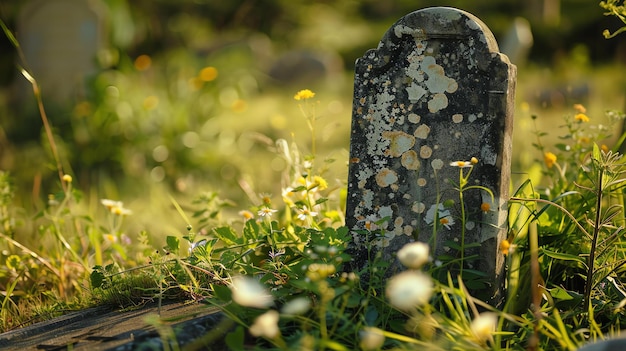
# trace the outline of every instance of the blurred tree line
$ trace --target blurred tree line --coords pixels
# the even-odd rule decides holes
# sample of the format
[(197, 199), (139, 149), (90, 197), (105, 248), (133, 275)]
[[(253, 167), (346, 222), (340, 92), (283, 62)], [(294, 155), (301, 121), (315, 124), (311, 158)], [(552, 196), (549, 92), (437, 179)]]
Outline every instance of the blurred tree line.
[[(363, 34), (367, 36), (360, 45), (340, 52), (348, 67), (366, 50), (375, 46), (385, 29), (402, 16), (412, 11), (431, 6), (452, 6), (471, 12), (483, 20), (498, 37), (506, 31), (513, 18), (519, 16), (527, 18), (531, 23), (535, 41), (531, 56), (532, 61), (549, 63), (558, 55), (578, 44), (586, 45), (594, 63), (615, 59), (620, 42), (599, 40), (604, 29), (616, 30), (620, 24), (618, 19), (605, 17), (597, 1), (578, 0), (475, 0), (470, 2), (459, 0), (442, 1), (432, 0), (404, 0), (388, 1), (366, 0), (320, 0), (314, 1), (292, 0), (231, 0), (227, 1), (205, 0), (101, 0), (107, 6), (110, 16), (111, 44), (126, 51), (131, 55), (148, 52), (158, 52), (204, 40), (204, 47), (211, 47), (225, 38), (240, 37), (256, 33), (265, 34), (283, 48), (306, 47), (320, 44), (313, 42), (300, 42), (299, 34), (319, 16), (329, 16), (331, 11), (340, 18), (348, 22), (359, 22), (373, 29)], [(0, 41), (0, 84), (5, 85), (11, 82), (16, 74), (12, 64), (14, 51), (4, 36)], [(15, 28), (15, 21), (20, 8), (29, 1), (10, 1), (0, 4), (0, 15), (11, 28)], [(198, 39), (191, 37), (200, 34)]]

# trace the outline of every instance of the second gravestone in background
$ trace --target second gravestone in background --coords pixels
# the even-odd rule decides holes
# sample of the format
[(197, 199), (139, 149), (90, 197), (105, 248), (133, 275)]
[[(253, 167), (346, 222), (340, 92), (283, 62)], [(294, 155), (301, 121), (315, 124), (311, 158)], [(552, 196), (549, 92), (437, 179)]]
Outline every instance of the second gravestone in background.
[[(464, 237), (464, 246), (475, 245), (464, 253), (464, 257), (478, 257), (464, 260), (464, 269), (482, 270), (487, 276), (488, 287), (484, 294), (491, 303), (497, 303), (504, 277), (504, 258), (498, 251), (499, 244), (506, 236), (506, 209), (510, 172), (511, 136), (516, 68), (499, 50), (493, 35), (483, 22), (469, 13), (454, 8), (436, 7), (417, 11), (404, 16), (385, 33), (377, 49), (369, 51), (356, 62), (350, 155), (346, 224), (354, 232), (353, 257), (355, 266), (361, 267), (367, 263), (366, 237), (368, 232), (379, 233), (372, 243), (389, 259), (406, 243), (416, 240), (430, 243), (433, 257), (461, 257), (458, 247)], [(470, 161), (473, 156), (477, 161), (465, 187), (480, 186), (491, 190), (495, 198), (494, 202), (488, 191), (473, 189), (465, 191), (461, 203), (459, 195), (460, 170), (465, 174), (471, 169), (449, 165), (458, 160)]]
[[(100, 0), (32, 0), (24, 4), (19, 13), (17, 35), (27, 63), (33, 75), (38, 81), (46, 100), (50, 100), (62, 105), (74, 103), (76, 99), (85, 96), (85, 80), (87, 76), (97, 72), (97, 55), (104, 46), (105, 7)], [(19, 95), (20, 100), (32, 99), (32, 88), (26, 80), (20, 80)]]

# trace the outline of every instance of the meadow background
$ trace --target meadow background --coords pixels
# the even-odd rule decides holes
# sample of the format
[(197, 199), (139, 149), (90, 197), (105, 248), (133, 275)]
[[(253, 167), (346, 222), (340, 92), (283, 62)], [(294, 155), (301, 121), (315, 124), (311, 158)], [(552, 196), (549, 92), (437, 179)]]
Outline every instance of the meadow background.
[[(64, 105), (47, 101), (45, 90), (41, 92), (65, 173), (73, 177), (72, 185), (82, 199), (72, 210), (75, 216), (85, 216), (95, 223), (108, 222), (110, 214), (100, 199), (120, 200), (133, 214), (124, 219), (124, 232), (130, 239), (128, 250), (139, 250), (138, 235), (145, 231), (156, 248), (165, 244), (167, 236), (184, 234), (188, 222), (173, 205), (172, 198), (190, 215), (198, 207), (193, 202), (204, 194), (217, 193), (224, 207), (216, 221), (239, 223), (241, 210), (256, 208), (266, 194), (275, 202), (281, 198), (283, 174), (288, 165), (276, 143), (279, 138), (298, 145), (303, 155), (311, 153), (311, 140), (316, 139), (316, 160), (340, 211), (346, 184), (351, 115), (354, 60), (376, 45), (389, 26), (408, 12), (434, 5), (454, 6), (471, 12), (485, 22), (500, 40), (516, 16), (526, 17), (531, 22), (534, 44), (526, 60), (518, 63), (513, 155), (513, 188), (517, 188), (543, 160), (543, 154), (530, 146), (538, 130), (551, 133), (544, 145), (556, 144), (564, 116), (573, 113), (573, 104), (584, 104), (593, 125), (606, 124), (613, 137), (595, 142), (611, 146), (622, 130), (621, 122), (610, 126), (606, 111), (626, 108), (626, 42), (623, 36), (605, 40), (601, 33), (605, 29), (616, 30), (622, 23), (614, 17), (605, 17), (597, 2), (576, 0), (546, 1), (560, 5), (558, 18), (538, 16), (536, 2), (520, 1), (377, 1), (304, 1), (282, 0), (258, 1), (141, 1), (105, 0), (108, 16), (108, 46), (101, 56), (99, 72), (86, 78), (83, 92)], [(0, 38), (0, 169), (5, 177), (0, 195), (0, 220), (4, 233), (37, 253), (59, 243), (39, 237), (46, 210), (62, 197), (62, 181), (58, 176), (35, 98), (17, 100), (19, 82), (25, 79), (15, 64), (20, 59), (7, 37)], [(313, 52), (328, 61), (322, 75), (305, 70), (290, 70), (278, 60), (286, 55)], [(315, 127), (314, 136), (295, 93), (305, 87), (314, 91)], [(6, 292), (12, 275), (8, 259), (19, 250), (9, 243), (0, 243), (0, 264), (4, 265), (0, 289)], [(21, 8), (19, 2), (0, 4), (0, 16), (11, 30)]]
[[(585, 104), (594, 122), (606, 124), (605, 111), (625, 107), (626, 76), (621, 74), (626, 63), (626, 45), (623, 38), (603, 39), (602, 30), (619, 28), (619, 20), (603, 16), (603, 11), (594, 1), (555, 1), (561, 5), (559, 19), (543, 19), (535, 7), (523, 1), (476, 1), (472, 2), (398, 1), (383, 5), (375, 1), (230, 1), (221, 5), (211, 1), (145, 2), (105, 1), (109, 14), (108, 50), (97, 74), (86, 78), (84, 93), (63, 106), (47, 101), (45, 90), (41, 94), (55, 133), (66, 172), (75, 176), (75, 186), (83, 192), (93, 212), (100, 197), (120, 200), (136, 211), (128, 229), (132, 232), (144, 229), (157, 235), (179, 230), (185, 221), (169, 214), (171, 208), (170, 193), (184, 204), (203, 191), (215, 191), (243, 208), (253, 200), (241, 189), (242, 180), (257, 192), (280, 195), (279, 175), (286, 163), (274, 151), (276, 139), (297, 140), (301, 147), (309, 147), (310, 132), (293, 94), (306, 87), (316, 92), (318, 155), (334, 159), (330, 182), (342, 187), (346, 180), (354, 61), (368, 49), (375, 48), (383, 33), (400, 17), (419, 8), (438, 5), (455, 6), (475, 14), (487, 24), (499, 40), (504, 36), (514, 18), (520, 16), (530, 19), (535, 42), (526, 61), (519, 63), (512, 172), (525, 172), (533, 161), (542, 157), (526, 144), (533, 129), (546, 130), (556, 128), (574, 103)], [(15, 99), (17, 82), (26, 80), (15, 66), (17, 56), (8, 39), (2, 38), (0, 60), (0, 169), (11, 173), (17, 191), (10, 208), (23, 216), (46, 205), (49, 194), (59, 187), (49, 149), (43, 140), (42, 125), (35, 99)], [(279, 60), (287, 54), (299, 54), (312, 51), (329, 62), (324, 75), (290, 69), (281, 72)], [(9, 27), (14, 24), (21, 5), (14, 3), (0, 6), (1, 14)], [(24, 220), (18, 230), (29, 231)], [(536, 126), (529, 117), (537, 115)]]

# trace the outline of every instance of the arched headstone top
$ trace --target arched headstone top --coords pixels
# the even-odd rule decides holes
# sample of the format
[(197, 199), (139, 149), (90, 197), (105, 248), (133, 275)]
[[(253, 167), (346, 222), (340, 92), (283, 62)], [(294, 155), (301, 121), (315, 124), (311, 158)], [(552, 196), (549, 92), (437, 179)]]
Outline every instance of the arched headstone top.
[[(482, 62), (489, 56), (497, 56), (502, 60), (508, 63), (508, 58), (500, 54), (498, 44), (492, 32), (479, 18), (468, 12), (450, 7), (432, 7), (415, 11), (404, 16), (391, 26), (381, 39), (377, 49), (371, 50), (365, 55), (363, 59), (372, 58), (371, 64), (378, 68), (382, 68), (390, 62), (388, 53), (397, 50), (407, 40), (412, 39), (416, 41), (433, 40), (462, 40), (479, 44), (472, 47), (467, 47), (467, 52), (475, 56), (486, 55)], [(375, 54), (384, 48), (384, 53), (379, 57)]]

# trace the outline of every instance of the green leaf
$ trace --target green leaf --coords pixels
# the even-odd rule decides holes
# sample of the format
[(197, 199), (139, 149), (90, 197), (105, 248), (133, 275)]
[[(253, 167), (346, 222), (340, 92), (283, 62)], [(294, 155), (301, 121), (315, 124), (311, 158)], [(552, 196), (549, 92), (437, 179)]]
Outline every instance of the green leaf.
[(220, 263), (225, 266), (227, 267), (231, 267), (234, 263), (234, 262), (238, 260), (239, 256), (234, 252), (230, 251), (224, 251), (220, 256)]
[(170, 252), (177, 253), (178, 253), (180, 244), (180, 241), (178, 237), (172, 236), (167, 236), (166, 238), (167, 248)]
[(600, 162), (602, 159), (602, 155), (600, 149), (596, 143), (594, 143), (593, 148), (592, 157), (596, 162)]
[(231, 296), (231, 291), (229, 287), (225, 285), (223, 285), (213, 284), (212, 287), (214, 295), (220, 300), (224, 302), (230, 302), (232, 297)]
[(542, 248), (541, 250), (543, 254), (544, 254), (549, 257), (560, 260), (569, 261), (573, 261), (577, 263), (582, 267), (583, 267), (587, 270), (587, 265), (584, 259), (576, 255), (573, 255), (565, 253), (556, 252), (546, 249)]
[(556, 300), (562, 300), (562, 301), (575, 299), (574, 298), (574, 297), (569, 294), (565, 289), (558, 287), (556, 287), (551, 289), (547, 289), (550, 293), (551, 296)]
[(389, 221), (392, 218), (389, 216), (387, 216), (375, 222), (375, 224), (379, 226)]
[(315, 205), (318, 205), (323, 203), (329, 200), (327, 199), (329, 198), (318, 198), (320, 199), (316, 200)]
[(230, 226), (226, 226), (224, 227), (214, 228), (213, 230), (217, 237), (221, 240), (226, 244), (229, 245), (240, 244), (240, 240), (237, 235), (233, 228), (229, 227)]
[(94, 269), (90, 275), (90, 279), (91, 287), (94, 288), (100, 288), (102, 285), (105, 279), (105, 275), (104, 274), (101, 270), (101, 266), (95, 266)]
[(19, 48), (20, 47), (19, 43), (16, 38), (13, 34), (5, 24), (3, 20), (0, 20), (0, 27), (2, 27), (3, 31), (4, 32), (6, 36), (15, 48)]
[(566, 144), (559, 143), (554, 146), (559, 150), (565, 152), (572, 150), (570, 146)]
[(467, 280), (469, 281), (464, 281), (465, 286), (469, 289), (473, 290), (477, 290), (486, 288), (486, 284), (484, 281), (478, 280)]
[(322, 349), (326, 349), (326, 348), (337, 351), (347, 351), (348, 349), (343, 345), (338, 342), (331, 340), (322, 340), (321, 344), (322, 348)]
[(376, 320), (378, 319), (379, 315), (378, 311), (377, 310), (374, 306), (370, 305), (367, 309), (365, 313), (365, 323), (368, 325), (376, 325)]
[(230, 332), (225, 338), (226, 344), (230, 350), (237, 351), (244, 349), (244, 330), (242, 326), (237, 326), (234, 331)]
[(258, 222), (253, 220), (249, 220), (247, 221), (246, 221), (244, 226), (243, 233), (245, 239), (252, 239), (255, 241), (259, 239), (260, 235), (259, 236), (260, 228)]

